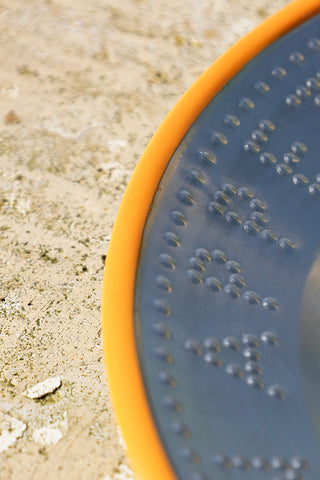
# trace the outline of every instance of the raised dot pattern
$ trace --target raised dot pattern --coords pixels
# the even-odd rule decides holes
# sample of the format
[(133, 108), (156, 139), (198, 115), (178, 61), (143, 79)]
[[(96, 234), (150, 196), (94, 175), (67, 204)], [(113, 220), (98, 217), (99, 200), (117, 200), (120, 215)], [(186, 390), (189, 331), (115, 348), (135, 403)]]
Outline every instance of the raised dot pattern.
[(320, 196), (320, 178), (317, 174), (314, 179), (311, 179), (302, 172), (297, 169), (303, 170), (303, 166), (304, 162), (303, 158), (307, 153), (308, 149), (305, 144), (297, 140), (291, 144), (291, 151), (284, 152), (282, 159), (278, 159), (270, 152), (265, 152), (261, 153), (260, 158), (261, 163), (267, 167), (274, 166), (277, 174), (285, 179), (287, 177), (291, 178), (293, 186), (302, 187), (306, 193), (308, 193), (315, 197)]
[[(283, 388), (276, 384), (271, 384), (266, 386), (263, 378), (264, 372), (261, 362), (263, 355), (261, 350), (262, 346), (271, 347), (275, 347), (279, 345), (279, 341), (276, 334), (270, 331), (266, 331), (261, 334), (259, 338), (252, 334), (243, 334), (241, 340), (232, 336), (228, 336), (222, 339), (211, 337), (206, 338), (202, 343), (194, 339), (189, 339), (185, 341), (184, 348), (195, 356), (201, 357), (205, 363), (219, 369), (224, 367), (226, 374), (236, 379), (244, 379), (244, 384), (253, 389), (264, 390), (269, 397), (280, 400), (286, 399), (286, 394)], [(267, 351), (263, 354), (269, 354)]]
[[(275, 456), (270, 458), (266, 458), (262, 456), (246, 457), (239, 454), (229, 455), (222, 452), (217, 452), (212, 455), (213, 462), (222, 470), (226, 471), (234, 469), (239, 469), (249, 471), (256, 471), (269, 472), (268, 478), (276, 479), (283, 480), (304, 480), (306, 472), (310, 469), (307, 460), (299, 456), (293, 456), (289, 458), (284, 458)], [(278, 476), (274, 477), (275, 473)]]
[[(219, 249), (215, 249), (211, 252), (204, 248), (200, 247), (195, 250), (194, 255), (189, 258), (189, 264), (192, 268), (186, 269), (186, 274), (190, 281), (195, 284), (203, 284), (206, 288), (213, 293), (217, 293), (223, 291), (226, 296), (235, 300), (241, 298), (249, 305), (256, 305), (260, 304), (263, 308), (269, 311), (276, 311), (279, 307), (277, 300), (272, 297), (262, 295), (253, 291), (245, 289), (247, 283), (245, 278), (242, 273), (241, 265), (233, 259), (228, 258), (226, 253)], [(211, 264), (217, 271), (215, 276), (207, 274), (207, 269)], [(223, 267), (224, 276), (221, 276), (221, 269), (219, 265)], [(250, 192), (246, 191), (242, 193), (250, 196)], [(260, 208), (264, 208), (265, 205), (259, 203)]]
[[(282, 249), (283, 239), (270, 229), (264, 228), (269, 222), (268, 218), (264, 213), (268, 207), (265, 201), (255, 197), (253, 192), (247, 187), (243, 186), (238, 188), (232, 184), (224, 184), (218, 189), (210, 194), (214, 201), (209, 201), (207, 207), (209, 212), (215, 217), (222, 217), (228, 225), (242, 226), (243, 231), (251, 236), (256, 236), (269, 243), (277, 243)], [(286, 163), (281, 164), (276, 164), (277, 168), (289, 169), (291, 174), (292, 170), (288, 163), (298, 162), (298, 156), (292, 151), (284, 156)], [(275, 157), (269, 153), (263, 153), (260, 159), (265, 164), (271, 165), (276, 163)], [(304, 178), (300, 177), (292, 180), (303, 184)], [(292, 147), (299, 145), (305, 146), (296, 141)], [(291, 248), (295, 247), (294, 242), (290, 239)], [(320, 185), (319, 187), (319, 195), (320, 193)], [(317, 188), (313, 186), (314, 190)]]
[[(275, 156), (270, 152), (262, 152), (260, 155), (261, 162), (265, 165), (275, 165), (277, 173), (282, 176), (292, 176), (292, 185), (300, 187), (307, 187), (307, 192), (316, 197), (320, 196), (320, 184), (316, 181), (309, 180), (308, 176), (300, 172), (295, 173), (289, 162), (286, 163), (278, 162)], [(313, 97), (315, 106), (320, 106), (320, 79), (318, 73), (313, 77), (308, 77), (303, 84), (297, 87), (295, 92), (287, 94), (285, 98), (285, 102), (287, 106), (292, 108), (300, 106), (302, 101)], [(252, 140), (248, 140), (244, 145), (245, 150), (249, 152), (259, 154), (262, 142), (260, 142), (253, 131)], [(300, 67), (304, 64), (305, 60), (303, 53), (296, 51), (289, 55), (289, 62), (296, 67)], [(286, 69), (281, 66), (276, 66), (271, 71), (271, 77), (275, 80), (284, 80), (287, 75)], [(268, 83), (262, 80), (254, 85), (254, 90), (264, 95), (270, 91), (270, 87)], [(308, 41), (308, 48), (314, 52), (319, 50), (319, 44), (320, 40), (316, 37)], [(265, 121), (261, 121), (265, 124), (260, 126), (262, 131), (271, 131), (275, 128), (271, 121), (269, 121), (272, 125), (272, 129), (269, 130)], [(298, 153), (305, 154), (306, 150), (304, 145), (304, 150)], [(242, 99), (240, 103), (246, 102)]]
[[(249, 334), (243, 335), (241, 341), (233, 337), (226, 337), (219, 341), (211, 337), (207, 338), (202, 344), (192, 339), (186, 340), (184, 348), (189, 352), (204, 359), (206, 363), (219, 368), (224, 367), (227, 374), (243, 380), (248, 387), (264, 390), (269, 397), (281, 400), (287, 398), (284, 390), (277, 384), (265, 386), (263, 379), (263, 369), (260, 364), (261, 358), (259, 351), (260, 343), (270, 347), (277, 346), (279, 342), (277, 336), (272, 332), (266, 331), (258, 338)], [(264, 308), (271, 311), (279, 309), (275, 299), (270, 297), (263, 298), (253, 291), (242, 291), (247, 284), (241, 273), (241, 266), (235, 261), (227, 258), (225, 254), (218, 250), (211, 252), (203, 248), (198, 248), (194, 254), (193, 268), (187, 269), (187, 274), (193, 283), (203, 283), (214, 292), (223, 291), (231, 298), (242, 298), (251, 305), (259, 304)], [(259, 235), (264, 241), (276, 243), (284, 250), (294, 249), (294, 242), (288, 238), (279, 238), (271, 229), (261, 229), (269, 222), (263, 212), (268, 208), (262, 201), (254, 197), (246, 187), (237, 188), (231, 184), (226, 184), (213, 194), (213, 201), (208, 204), (209, 211), (223, 217), (228, 224), (241, 225), (244, 231), (252, 235)], [(262, 165), (274, 166), (277, 173), (284, 176), (291, 176), (293, 185), (302, 187), (307, 186), (307, 191), (314, 196), (320, 196), (320, 175), (311, 183), (305, 174), (295, 171), (307, 149), (306, 145), (298, 141), (291, 144), (291, 151), (285, 153), (280, 161), (272, 153), (263, 151), (270, 135), (276, 127), (270, 120), (261, 120), (257, 129), (252, 132), (251, 137), (243, 146), (248, 153), (258, 154)], [(257, 469), (267, 472), (281, 471), (280, 476), (274, 477), (280, 480), (304, 480), (304, 474), (310, 466), (304, 458), (297, 456), (285, 460), (279, 457), (268, 459), (259, 456), (247, 458), (237, 454), (229, 456), (221, 453), (215, 453), (212, 458), (215, 464), (226, 470), (234, 468), (247, 471)], [(298, 107), (302, 100), (319, 91), (320, 79), (311, 77), (294, 93), (286, 96), (285, 100), (288, 107)], [(211, 262), (221, 263), (230, 274), (229, 281), (225, 286), (217, 277), (202, 277)], [(225, 209), (234, 198), (247, 202), (252, 210), (250, 217), (244, 220), (237, 212)], [(195, 203), (194, 193), (187, 189), (181, 189), (177, 194), (177, 200), (184, 206), (189, 207)], [(192, 169), (186, 174), (190, 184), (201, 185), (206, 182), (205, 176), (199, 169)], [(184, 438), (191, 438), (191, 431), (184, 423), (174, 420), (171, 426), (173, 432)], [(180, 400), (171, 396), (166, 396), (163, 403), (177, 414), (183, 412), (183, 405)], [(184, 212), (177, 209), (170, 212), (170, 218), (176, 226), (187, 226), (187, 218)], [(200, 463), (201, 456), (189, 446), (181, 450), (182, 457), (194, 464)], [(199, 150), (199, 159), (208, 165), (216, 165), (217, 156), (209, 150)], [(153, 305), (160, 314), (168, 316), (172, 313), (168, 302), (162, 299), (155, 299)], [(159, 372), (159, 380), (173, 389), (177, 386), (177, 380), (166, 370)], [(155, 279), (159, 289), (166, 293), (172, 293), (172, 285), (167, 276), (159, 276)], [(171, 333), (164, 322), (155, 322), (153, 326), (154, 332), (166, 339), (171, 338)], [(170, 364), (175, 360), (172, 355), (165, 347), (160, 347), (154, 352), (160, 360)], [(213, 131), (211, 138), (213, 144), (221, 147), (228, 145), (228, 139), (222, 132)], [(181, 245), (180, 237), (175, 233), (168, 231), (163, 236), (169, 247), (177, 247)], [(159, 256), (159, 260), (163, 267), (170, 270), (175, 268), (175, 260), (171, 255), (164, 253)], [(250, 112), (256, 106), (249, 97), (239, 99), (238, 105), (244, 112)], [(226, 349), (236, 355), (242, 354), (242, 363), (224, 362), (224, 353)], [(225, 125), (233, 129), (240, 125), (240, 119), (235, 115), (227, 114), (224, 120)], [(288, 59), (296, 68), (305, 61), (301, 52), (293, 52)], [(275, 80), (283, 80), (287, 74), (285, 68), (277, 67), (272, 70), (271, 75)], [(268, 83), (261, 81), (254, 86), (256, 92), (265, 95), (269, 93), (270, 87)], [(320, 39), (311, 39), (308, 44), (309, 50), (320, 51)], [(208, 480), (206, 476), (197, 472), (192, 478), (199, 480)], [(320, 106), (320, 95), (314, 95), (314, 103)]]

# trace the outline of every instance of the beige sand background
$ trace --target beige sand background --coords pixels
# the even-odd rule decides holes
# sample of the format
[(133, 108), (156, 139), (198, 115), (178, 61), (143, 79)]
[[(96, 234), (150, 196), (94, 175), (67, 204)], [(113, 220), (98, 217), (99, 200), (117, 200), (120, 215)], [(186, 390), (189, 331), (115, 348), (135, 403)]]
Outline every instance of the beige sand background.
[[(287, 4), (286, 0), (1, 0), (0, 9), (0, 343), (0, 479), (9, 480), (77, 479), (128, 480), (133, 478), (117, 435), (104, 372), (101, 340), (100, 315), (103, 263), (117, 210), (129, 178), (150, 137), (182, 94), (212, 61), (238, 38), (280, 7)], [(58, 376), (63, 380), (59, 389), (42, 399), (30, 399), (24, 395), (25, 390), (46, 379)]]

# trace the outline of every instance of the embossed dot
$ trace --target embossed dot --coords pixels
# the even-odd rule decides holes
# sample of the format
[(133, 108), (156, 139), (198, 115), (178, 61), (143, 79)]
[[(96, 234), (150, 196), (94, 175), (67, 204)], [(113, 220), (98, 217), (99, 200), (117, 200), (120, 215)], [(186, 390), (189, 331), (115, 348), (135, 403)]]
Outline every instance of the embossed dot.
[(251, 141), (246, 141), (244, 144), (244, 148), (247, 152), (256, 154), (260, 152), (260, 147), (258, 143)]
[(205, 265), (203, 261), (199, 258), (197, 257), (191, 257), (189, 260), (189, 264), (192, 268), (193, 269), (199, 271), (197, 272), (201, 272), (205, 271)]
[(315, 105), (318, 107), (320, 107), (320, 95), (316, 95), (318, 96), (315, 96), (314, 101)]
[(201, 347), (199, 343), (195, 340), (191, 339), (189, 339), (185, 341), (184, 348), (192, 353), (196, 355), (201, 355), (202, 353)]
[(311, 90), (304, 86), (298, 86), (296, 89), (296, 94), (299, 98), (303, 100), (309, 98), (311, 94)]
[(191, 433), (189, 429), (186, 425), (181, 422), (177, 420), (174, 420), (171, 425), (173, 432), (180, 436), (184, 438), (189, 438), (191, 437)]
[(155, 353), (158, 358), (167, 363), (172, 363), (173, 361), (173, 357), (168, 350), (164, 347), (158, 347), (155, 349)]
[(288, 469), (289, 466), (287, 461), (281, 457), (277, 456), (274, 457), (273, 456), (270, 462), (271, 466), (272, 469), (279, 470), (284, 470)]
[(257, 338), (254, 336), (250, 334), (243, 334), (242, 338), (242, 342), (246, 345), (250, 347), (251, 347), (255, 348), (259, 346), (259, 342)]
[(175, 247), (179, 247), (181, 244), (180, 238), (175, 233), (171, 232), (165, 232), (163, 236), (169, 246)]
[(194, 204), (195, 202), (195, 200), (192, 194), (192, 193), (187, 190), (180, 190), (177, 194), (177, 196), (181, 203), (182, 203), (185, 205), (190, 206)]
[(192, 474), (191, 475), (190, 480), (210, 480), (210, 478), (206, 475), (199, 472), (197, 472)]
[(254, 348), (249, 347), (249, 348), (244, 349), (243, 354), (244, 357), (249, 360), (255, 361), (259, 361), (261, 360), (261, 356), (258, 351)]
[(306, 154), (307, 150), (307, 146), (303, 143), (298, 141), (295, 141), (291, 146), (292, 151), (296, 154), (301, 155), (302, 155)]
[(271, 71), (271, 75), (276, 79), (283, 80), (286, 75), (286, 70), (284, 68), (280, 67), (276, 67)]
[(307, 461), (303, 458), (299, 456), (295, 456), (290, 459), (290, 465), (293, 469), (298, 470), (303, 470), (307, 471), (309, 469), (309, 465)]
[(242, 470), (248, 471), (252, 468), (251, 463), (248, 459), (245, 458), (240, 455), (236, 455), (232, 456), (232, 463), (235, 468), (238, 468)]
[(283, 155), (284, 162), (288, 165), (292, 165), (293, 166), (299, 163), (300, 161), (300, 160), (299, 156), (294, 153), (288, 152)]
[(215, 453), (213, 456), (213, 460), (216, 465), (225, 470), (230, 470), (232, 467), (232, 463), (230, 458), (226, 455), (222, 453)]
[(211, 290), (215, 292), (217, 292), (221, 290), (222, 289), (222, 285), (220, 281), (215, 277), (208, 277), (205, 281), (206, 286)]
[(206, 349), (207, 349), (214, 352), (220, 352), (221, 350), (221, 348), (218, 342), (215, 338), (211, 337), (209, 337), (205, 339), (203, 343)]
[(278, 309), (279, 307), (277, 302), (274, 298), (270, 297), (267, 297), (262, 300), (262, 306), (266, 309), (272, 311), (274, 311)]
[(222, 185), (222, 191), (227, 195), (230, 197), (235, 196), (237, 194), (237, 190), (235, 186), (233, 184), (227, 183)]
[(304, 476), (298, 472), (291, 469), (289, 469), (285, 471), (284, 476), (284, 480), (304, 480)]
[(262, 342), (270, 346), (275, 346), (279, 344), (278, 339), (276, 335), (272, 332), (268, 331), (262, 333), (261, 338)]
[(222, 251), (218, 249), (216, 249), (212, 251), (212, 256), (213, 260), (220, 264), (225, 264), (227, 260), (227, 258), (226, 254)]
[(171, 293), (172, 291), (172, 286), (171, 282), (165, 277), (163, 276), (159, 276), (157, 277), (156, 278), (156, 283), (160, 289), (168, 293)]
[(220, 356), (217, 354), (213, 352), (206, 352), (204, 356), (205, 363), (212, 364), (213, 366), (220, 367), (224, 364), (223, 363)]
[(208, 250), (207, 250), (203, 248), (199, 248), (195, 250), (195, 257), (203, 262), (207, 262), (211, 260), (211, 256)]
[(254, 221), (254, 222), (260, 226), (265, 226), (267, 222), (267, 220), (263, 213), (259, 212), (253, 212), (250, 216), (250, 220)]
[(230, 114), (226, 114), (224, 118), (224, 123), (227, 125), (232, 128), (236, 128), (236, 127), (240, 126), (240, 122), (239, 118), (235, 115)]
[(287, 105), (291, 107), (296, 107), (300, 105), (301, 103), (301, 101), (298, 95), (292, 94), (288, 94), (290, 95), (287, 95), (285, 100)]
[(261, 367), (257, 362), (253, 361), (249, 361), (245, 364), (245, 368), (246, 372), (257, 375), (263, 375), (263, 371)]
[(171, 332), (163, 322), (157, 322), (153, 324), (153, 330), (159, 335), (160, 335), (166, 339), (170, 339), (171, 337)]
[(320, 50), (320, 39), (318, 38), (313, 38), (308, 41), (308, 45), (309, 49), (314, 51), (319, 50)]
[(247, 385), (257, 389), (263, 389), (264, 387), (264, 383), (259, 376), (253, 375), (249, 375), (246, 379), (246, 383)]
[(286, 250), (293, 250), (295, 248), (295, 244), (294, 243), (291, 239), (287, 238), (281, 238), (279, 241), (279, 245), (281, 249)]
[(203, 281), (201, 274), (196, 270), (192, 269), (188, 269), (186, 272), (186, 273), (188, 277), (194, 285), (195, 284), (201, 284)]
[(222, 206), (217, 202), (213, 202), (215, 201), (208, 203), (208, 208), (209, 212), (216, 215), (221, 216), (224, 214), (224, 210)]
[(269, 92), (270, 90), (270, 88), (267, 83), (263, 81), (258, 81), (254, 86), (255, 90), (262, 94), (265, 94)]
[(153, 305), (159, 313), (169, 316), (171, 315), (171, 310), (169, 304), (165, 301), (161, 299), (158, 299), (153, 302)]
[(250, 98), (244, 97), (240, 99), (238, 104), (241, 109), (247, 112), (248, 112), (254, 109), (254, 103)]
[(174, 259), (168, 254), (164, 253), (159, 255), (159, 260), (162, 265), (166, 268), (170, 269), (174, 269), (175, 267), (175, 263)]
[(226, 372), (230, 375), (236, 378), (240, 378), (243, 377), (243, 373), (242, 370), (239, 365), (233, 363), (226, 365)]
[(260, 235), (261, 237), (265, 242), (272, 243), (276, 242), (278, 238), (276, 234), (272, 230), (268, 229), (265, 229), (261, 231)]
[(240, 297), (240, 292), (236, 286), (229, 284), (224, 287), (224, 292), (230, 297), (236, 299)]
[(252, 199), (253, 198), (253, 194), (251, 190), (250, 190), (246, 187), (240, 187), (238, 190), (238, 195), (242, 200), (246, 200), (248, 201)]
[(226, 262), (225, 266), (226, 270), (230, 272), (231, 273), (240, 273), (241, 271), (241, 267), (239, 263), (232, 260), (230, 260)]
[(256, 198), (255, 198), (251, 200), (249, 205), (251, 206), (249, 207), (255, 210), (260, 212), (264, 212), (267, 208), (267, 204), (264, 202)]
[(305, 186), (309, 183), (309, 179), (304, 175), (300, 173), (298, 174), (293, 175), (292, 180), (293, 184), (297, 186)]
[(177, 413), (181, 413), (183, 410), (183, 405), (179, 400), (172, 396), (168, 396), (164, 397), (164, 405), (169, 409)]
[(318, 183), (315, 183), (311, 184), (308, 188), (309, 192), (313, 195), (316, 196), (320, 196), (320, 184)]
[(213, 200), (221, 205), (225, 205), (229, 203), (230, 199), (228, 195), (221, 191), (215, 191), (213, 195)]
[(277, 161), (276, 157), (272, 154), (268, 152), (265, 152), (260, 155), (260, 161), (265, 165), (271, 165), (276, 163)]
[(187, 177), (189, 180), (191, 182), (195, 184), (200, 185), (205, 183), (205, 178), (203, 174), (198, 170), (194, 169), (190, 169), (187, 173)]
[(256, 305), (260, 303), (260, 297), (255, 292), (251, 291), (247, 291), (243, 293), (243, 297), (248, 303), (252, 305)]
[(275, 129), (275, 125), (271, 120), (267, 119), (263, 119), (259, 121), (259, 128), (265, 132), (273, 132)]
[(317, 91), (320, 90), (320, 80), (315, 77), (310, 77), (312, 78), (307, 79), (306, 84), (307, 88), (308, 88), (313, 91)]
[(251, 235), (255, 235), (259, 233), (260, 230), (258, 225), (253, 221), (252, 220), (248, 220), (243, 223), (243, 226), (242, 226), (245, 232)]
[(245, 280), (243, 276), (239, 274), (231, 274), (229, 278), (229, 284), (230, 282), (233, 286), (234, 285), (239, 288), (243, 288), (246, 284)]
[(302, 65), (304, 61), (304, 57), (302, 53), (298, 52), (292, 52), (289, 57), (289, 61), (294, 65), (298, 66)]
[(240, 216), (235, 212), (231, 211), (229, 211), (225, 213), (225, 219), (229, 224), (234, 225), (240, 225), (242, 221)]
[(223, 339), (223, 343), (224, 347), (229, 348), (227, 349), (233, 350), (235, 351), (240, 350), (240, 345), (236, 338), (232, 337), (228, 336), (230, 337), (226, 337)]
[(280, 163), (276, 165), (276, 170), (278, 174), (284, 176), (291, 175), (292, 173), (292, 168), (288, 165), (284, 163)]
[(213, 131), (211, 136), (211, 140), (217, 145), (224, 146), (226, 146), (228, 142), (227, 139), (227, 137), (223, 134), (221, 132)]
[(270, 385), (267, 390), (267, 394), (272, 397), (282, 400), (283, 400), (287, 397), (286, 396), (284, 392), (281, 388), (281, 387), (274, 385)]
[(266, 142), (267, 142), (268, 138), (266, 134), (261, 130), (254, 130), (251, 135), (253, 140), (258, 143), (263, 144)]
[(159, 373), (159, 380), (163, 383), (171, 387), (171, 388), (175, 388), (177, 384), (176, 380), (173, 375), (166, 371), (163, 371)]
[(216, 164), (217, 163), (217, 159), (215, 155), (210, 151), (206, 150), (200, 150), (199, 152), (200, 158), (204, 160), (207, 164), (212, 165)]
[(185, 459), (194, 464), (196, 464), (200, 463), (201, 459), (199, 454), (193, 449), (190, 447), (183, 447), (181, 450), (181, 454)]
[(265, 471), (269, 471), (271, 468), (270, 463), (265, 459), (261, 457), (253, 457), (251, 461), (253, 468), (254, 468)]
[(181, 211), (177, 210), (172, 210), (169, 215), (171, 220), (177, 225), (180, 226), (186, 226), (187, 224), (187, 219), (186, 217)]

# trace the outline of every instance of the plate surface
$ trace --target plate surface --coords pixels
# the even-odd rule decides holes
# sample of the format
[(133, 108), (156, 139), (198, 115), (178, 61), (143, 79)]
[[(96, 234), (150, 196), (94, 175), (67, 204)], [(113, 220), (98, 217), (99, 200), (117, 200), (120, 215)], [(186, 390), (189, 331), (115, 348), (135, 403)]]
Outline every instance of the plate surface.
[(169, 163), (158, 189), (145, 229), (138, 271), (135, 307), (136, 332), (140, 360), (148, 396), (160, 435), (179, 479), (195, 478), (232, 479), (253, 478), (294, 478), (318, 479), (320, 474), (319, 426), (320, 382), (319, 304), (320, 188), (320, 66), (319, 15), (277, 41), (254, 59), (216, 96), (191, 128)]

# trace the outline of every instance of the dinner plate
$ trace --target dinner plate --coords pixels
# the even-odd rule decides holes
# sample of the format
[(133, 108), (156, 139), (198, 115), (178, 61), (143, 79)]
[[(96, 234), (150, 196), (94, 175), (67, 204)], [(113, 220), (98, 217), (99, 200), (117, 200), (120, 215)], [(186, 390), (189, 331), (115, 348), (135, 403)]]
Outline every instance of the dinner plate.
[(139, 480), (319, 480), (320, 474), (320, 103), (320, 2), (300, 0), (294, 2), (266, 21), (240, 41), (210, 67), (182, 98), (156, 133), (136, 169), (123, 200), (114, 229), (106, 261), (103, 298), (103, 325), (104, 351), (112, 399), (132, 464)]

